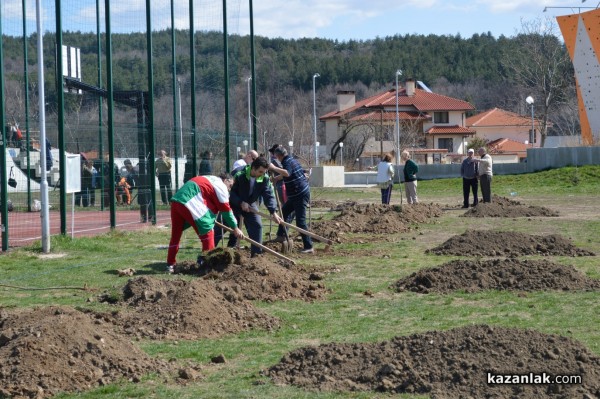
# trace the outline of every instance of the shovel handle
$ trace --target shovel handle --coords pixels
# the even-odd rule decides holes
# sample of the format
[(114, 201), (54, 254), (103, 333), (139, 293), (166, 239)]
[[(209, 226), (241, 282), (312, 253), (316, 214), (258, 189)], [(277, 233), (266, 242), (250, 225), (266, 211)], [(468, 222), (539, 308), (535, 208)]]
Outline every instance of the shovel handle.
[[(243, 238), (252, 244), (273, 255), (281, 259), (289, 262), (294, 265), (297, 264), (293, 260), (283, 255), (282, 255), (268, 247), (254, 240), (249, 238), (249, 237), (244, 236)], [(215, 221), (215, 225), (216, 225), (230, 232), (231, 232), (235, 231), (227, 226), (226, 226), (221, 223)]]
[[(327, 244), (328, 245), (333, 245), (333, 241), (324, 237), (321, 236), (314, 233), (298, 227), (289, 223), (282, 221), (281, 224), (288, 227), (292, 228), (298, 231), (303, 234), (307, 235), (321, 242), (323, 242)], [(269, 215), (260, 211), (250, 208), (252, 212), (257, 214), (263, 217), (270, 218), (271, 218), (271, 215)]]

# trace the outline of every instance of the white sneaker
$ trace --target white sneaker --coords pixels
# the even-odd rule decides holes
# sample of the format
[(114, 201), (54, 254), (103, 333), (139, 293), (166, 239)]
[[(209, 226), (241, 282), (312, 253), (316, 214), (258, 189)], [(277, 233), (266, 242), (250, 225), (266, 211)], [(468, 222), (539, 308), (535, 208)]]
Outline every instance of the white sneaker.
[(174, 265), (168, 265), (167, 268), (167, 273), (169, 274), (173, 274), (175, 272), (175, 268)]
[(306, 254), (313, 254), (314, 252), (314, 248), (311, 248), (307, 249), (303, 249), (301, 252), (301, 253)]

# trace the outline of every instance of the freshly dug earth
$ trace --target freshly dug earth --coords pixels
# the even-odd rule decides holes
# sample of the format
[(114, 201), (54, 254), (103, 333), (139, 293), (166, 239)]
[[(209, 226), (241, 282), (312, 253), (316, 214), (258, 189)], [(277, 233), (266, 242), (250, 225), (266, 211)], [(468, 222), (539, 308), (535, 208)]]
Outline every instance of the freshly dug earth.
[(426, 204), (420, 203), (413, 205), (406, 205), (402, 206), (396, 205), (370, 204), (355, 204), (343, 207), (340, 214), (335, 217), (330, 221), (313, 222), (313, 228), (314, 232), (322, 236), (339, 241), (340, 236), (347, 233), (389, 234), (409, 231), (413, 225), (426, 222), (428, 219), (441, 216), (443, 212), (439, 205), (435, 204)]
[(173, 368), (168, 363), (150, 358), (138, 348), (132, 344), (129, 338), (115, 333), (112, 326), (72, 308), (52, 307), (14, 310), (0, 309), (0, 382), (0, 397), (13, 397), (44, 398), (53, 396), (61, 392), (77, 392), (123, 380), (137, 382), (144, 374), (169, 372)]
[(308, 301), (324, 298), (327, 291), (323, 284), (316, 282), (322, 278), (316, 273), (303, 273), (295, 266), (286, 264), (267, 254), (264, 254), (254, 258), (249, 258), (234, 250), (217, 248), (207, 254), (206, 261), (201, 267), (194, 262), (185, 262), (177, 265), (174, 272), (178, 273), (203, 275), (205, 280), (213, 280), (216, 284), (216, 289), (228, 298), (237, 300), (241, 298), (249, 300), (277, 301), (281, 300), (300, 299)]
[(115, 324), (123, 333), (146, 339), (190, 339), (213, 338), (254, 328), (272, 329), (278, 327), (278, 320), (257, 309), (248, 301), (242, 299), (240, 295), (225, 295), (219, 291), (212, 281), (198, 280), (192, 281), (159, 279), (151, 277), (140, 277), (129, 280), (123, 290), (124, 298), (121, 304), (127, 306), (109, 314), (98, 315)]
[[(563, 399), (600, 397), (600, 359), (580, 343), (567, 337), (545, 334), (531, 330), (475, 325), (442, 332), (435, 331), (403, 337), (398, 337), (380, 343), (328, 344), (297, 349), (282, 358), (280, 362), (265, 372), (278, 384), (292, 384), (309, 390), (328, 391), (380, 391), (385, 392), (427, 394), (432, 398), (456, 399), (461, 398), (558, 398)], [(504, 385), (487, 383), (487, 373), (500, 374), (521, 374), (580, 375), (583, 383), (566, 385), (546, 384), (539, 385), (525, 384)]]
[(469, 230), (458, 236), (454, 236), (438, 247), (426, 250), (426, 253), (440, 255), (475, 256), (510, 256), (508, 257), (531, 255), (558, 256), (595, 256), (593, 252), (575, 247), (570, 241), (559, 235), (537, 236), (517, 232), (483, 231)]
[(600, 280), (591, 279), (581, 273), (571, 266), (564, 266), (544, 260), (494, 259), (485, 261), (461, 260), (455, 260), (435, 268), (421, 270), (398, 281), (393, 286), (398, 292), (411, 291), (421, 293), (446, 293), (458, 290), (473, 292), (492, 289), (499, 290), (532, 291), (543, 290), (559, 290), (563, 291), (580, 290), (600, 290)]
[(517, 201), (504, 197), (494, 195), (491, 203), (479, 203), (476, 207), (472, 207), (461, 216), (466, 217), (504, 217), (508, 218), (513, 217), (558, 217), (560, 213), (541, 206), (525, 205)]

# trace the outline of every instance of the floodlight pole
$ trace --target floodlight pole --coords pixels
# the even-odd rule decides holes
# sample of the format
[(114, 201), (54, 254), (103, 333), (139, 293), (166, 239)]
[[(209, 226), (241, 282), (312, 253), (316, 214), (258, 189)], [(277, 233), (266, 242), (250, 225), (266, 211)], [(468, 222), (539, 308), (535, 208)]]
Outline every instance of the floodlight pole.
[[(48, 151), (46, 147), (45, 97), (44, 84), (38, 84), (38, 91), (39, 120), (40, 136), (40, 152), (41, 178), (40, 183), (42, 231), (42, 253), (50, 253), (50, 237), (48, 193), (48, 188), (46, 164), (46, 152)], [(38, 77), (38, 82), (44, 82), (43, 40), (42, 17), (42, 0), (36, 0), (36, 16), (37, 38)], [(57, 90), (62, 91), (62, 86)], [(58, 72), (63, 73), (60, 69)]]
[(251, 102), (251, 87), (250, 85), (252, 80), (252, 76), (247, 78), (248, 110), (248, 125), (249, 139), (250, 147), (252, 147), (252, 123)]
[(399, 166), (400, 146), (400, 135), (399, 112), (399, 106), (398, 102), (399, 102), (398, 98), (399, 94), (398, 77), (402, 75), (402, 70), (398, 69), (395, 74), (395, 78), (396, 88), (395, 86), (396, 94), (395, 98), (396, 102), (396, 157), (395, 155), (396, 171), (397, 171)]
[(532, 123), (531, 127), (531, 131), (529, 137), (529, 141), (531, 146), (533, 147), (533, 145), (535, 138), (534, 117), (534, 100), (532, 96), (528, 96), (526, 99), (527, 105), (528, 103), (531, 107), (531, 123)]
[(316, 84), (315, 82), (316, 78), (320, 77), (320, 73), (315, 73), (313, 76), (313, 123), (314, 121), (313, 130), (314, 134), (315, 152), (315, 165), (317, 166), (319, 165), (318, 154), (317, 128), (316, 109)]

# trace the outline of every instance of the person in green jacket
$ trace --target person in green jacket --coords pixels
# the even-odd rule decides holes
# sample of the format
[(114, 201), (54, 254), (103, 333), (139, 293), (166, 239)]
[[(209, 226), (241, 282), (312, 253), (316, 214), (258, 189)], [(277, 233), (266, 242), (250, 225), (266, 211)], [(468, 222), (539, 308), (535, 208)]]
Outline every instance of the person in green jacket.
[(404, 173), (405, 191), (408, 203), (410, 204), (414, 204), (418, 203), (417, 190), (417, 174), (419, 169), (416, 163), (410, 159), (411, 157), (409, 152), (405, 150), (401, 154), (401, 160), (405, 162), (404, 167)]

